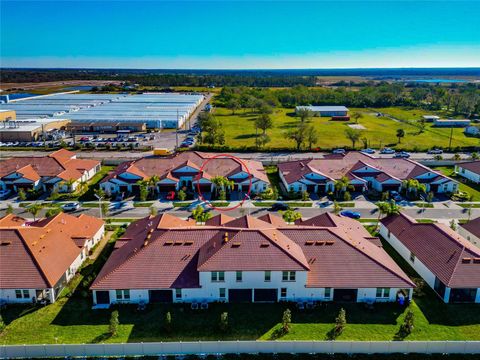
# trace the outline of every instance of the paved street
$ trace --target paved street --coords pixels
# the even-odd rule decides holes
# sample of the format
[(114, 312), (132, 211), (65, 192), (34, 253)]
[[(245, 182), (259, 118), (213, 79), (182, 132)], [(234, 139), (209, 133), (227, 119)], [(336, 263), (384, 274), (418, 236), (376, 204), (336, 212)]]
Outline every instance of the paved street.
[[(412, 206), (406, 206), (403, 211), (410, 216), (414, 218), (435, 219), (442, 219), (446, 220), (453, 219), (464, 219), (468, 218), (468, 214), (467, 210), (456, 205), (446, 206), (441, 204), (433, 208), (422, 209)], [(149, 207), (133, 207), (133, 203), (129, 202), (124, 208), (118, 210), (114, 210), (109, 213), (108, 217), (113, 218), (141, 218), (149, 215), (150, 211)], [(244, 214), (250, 214), (254, 216), (259, 216), (269, 212), (269, 208), (255, 207), (247, 203), (243, 208), (238, 208), (231, 211), (221, 211), (233, 217), (238, 217)], [(157, 203), (155, 205), (159, 213), (167, 212), (180, 217), (186, 217), (190, 216), (190, 212), (180, 208), (175, 208), (169, 203)], [(347, 209), (359, 212), (363, 218), (378, 218), (378, 209), (372, 204), (366, 204)], [(304, 218), (309, 218), (325, 212), (333, 211), (331, 207), (325, 208), (319, 208), (318, 206), (310, 208), (296, 208)], [(99, 208), (82, 208), (74, 213), (78, 214), (83, 213), (95, 216), (100, 216)], [(14, 207), (14, 213), (27, 218), (32, 218), (31, 214), (27, 213), (24, 208), (19, 208), (17, 203), (11, 203)], [(471, 219), (480, 216), (480, 208), (471, 208)], [(0, 205), (0, 216), (5, 215), (6, 202)], [(216, 210), (212, 210), (213, 215), (221, 212)], [(39, 216), (43, 216), (46, 210), (42, 210)]]

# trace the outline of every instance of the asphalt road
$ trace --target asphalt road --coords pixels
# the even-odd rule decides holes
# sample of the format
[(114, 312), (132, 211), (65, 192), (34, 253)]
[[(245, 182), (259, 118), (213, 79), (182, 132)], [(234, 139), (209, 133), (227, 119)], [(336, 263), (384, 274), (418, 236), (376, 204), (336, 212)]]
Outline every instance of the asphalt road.
[[(406, 208), (402, 211), (413, 218), (423, 219), (465, 219), (469, 217), (466, 209), (436, 208), (425, 209), (413, 208)], [(150, 211), (147, 207), (126, 207), (119, 210), (114, 210), (109, 213), (107, 217), (114, 218), (141, 218), (149, 215)], [(269, 212), (269, 208), (253, 208), (249, 207), (242, 209), (238, 208), (231, 211), (221, 211), (233, 217), (238, 217), (244, 214), (249, 214), (253, 216), (259, 216)], [(302, 215), (303, 218), (309, 218), (332, 210), (330, 209), (312, 208), (296, 208)], [(185, 218), (190, 216), (190, 212), (183, 209), (170, 207), (157, 209), (159, 213), (166, 212), (176, 216)], [(348, 208), (352, 210), (359, 212), (363, 218), (378, 218), (378, 210), (370, 208)], [(100, 214), (98, 208), (82, 208), (72, 214), (79, 214), (83, 213), (98, 217)], [(27, 212), (22, 208), (16, 208), (13, 213), (28, 218), (32, 218), (32, 215)], [(480, 208), (473, 208), (471, 212), (471, 218), (480, 217)], [(5, 209), (0, 210), (0, 216), (5, 215)], [(38, 217), (45, 215), (45, 210), (42, 210)], [(212, 210), (213, 215), (221, 212), (216, 210)]]

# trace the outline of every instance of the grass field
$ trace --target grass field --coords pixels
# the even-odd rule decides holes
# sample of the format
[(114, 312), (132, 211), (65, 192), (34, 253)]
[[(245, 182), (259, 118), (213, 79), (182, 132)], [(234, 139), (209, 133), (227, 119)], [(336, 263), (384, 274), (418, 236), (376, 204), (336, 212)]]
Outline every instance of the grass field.
[[(433, 128), (430, 123), (421, 135), (418, 128), (413, 125), (393, 120), (386, 117), (376, 117), (372, 110), (364, 109), (349, 109), (353, 112), (357, 111), (362, 113), (363, 117), (359, 120), (359, 124), (365, 127), (362, 136), (368, 139), (370, 147), (379, 148), (385, 146), (396, 147), (408, 150), (423, 150), (432, 148), (436, 146), (443, 147), (448, 147), (450, 134), (450, 129)], [(226, 144), (232, 148), (253, 147), (255, 142), (255, 129), (254, 120), (258, 115), (241, 110), (234, 115), (230, 110), (223, 108), (216, 108), (215, 115), (224, 126), (226, 137)], [(272, 150), (289, 148), (293, 149), (295, 145), (293, 141), (286, 138), (286, 134), (297, 126), (300, 121), (293, 115), (293, 109), (276, 108), (271, 116), (275, 127), (266, 131), (272, 140), (265, 147)], [(314, 147), (329, 149), (335, 147), (350, 147), (351, 143), (346, 137), (344, 132), (349, 126), (344, 122), (332, 121), (328, 118), (313, 117), (310, 122), (317, 129), (319, 136), (319, 141)], [(463, 133), (463, 129), (458, 128), (453, 130), (452, 147), (463, 146), (478, 146), (479, 142), (477, 138), (466, 137)], [(379, 111), (388, 110), (397, 116), (407, 118), (412, 111), (398, 108), (389, 108), (385, 109), (376, 109)], [(396, 131), (401, 128), (407, 133), (401, 141), (401, 144), (397, 144)], [(363, 147), (362, 143), (358, 142), (355, 147), (359, 149)]]

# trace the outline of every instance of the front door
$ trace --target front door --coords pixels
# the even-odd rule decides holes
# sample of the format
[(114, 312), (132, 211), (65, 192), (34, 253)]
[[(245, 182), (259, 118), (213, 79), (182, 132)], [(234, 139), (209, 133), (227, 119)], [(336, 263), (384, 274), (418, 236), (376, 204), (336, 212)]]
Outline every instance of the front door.
[(150, 303), (169, 303), (173, 302), (173, 291), (171, 290), (149, 290), (149, 299)]

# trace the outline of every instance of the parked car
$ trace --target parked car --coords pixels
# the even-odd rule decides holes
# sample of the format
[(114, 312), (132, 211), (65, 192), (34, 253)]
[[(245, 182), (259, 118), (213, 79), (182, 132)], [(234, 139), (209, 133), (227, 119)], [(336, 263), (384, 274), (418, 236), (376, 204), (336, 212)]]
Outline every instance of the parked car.
[(410, 154), (408, 152), (402, 151), (401, 152), (397, 152), (394, 154), (394, 158), (409, 158), (410, 156)]
[(199, 206), (203, 208), (204, 210), (208, 210), (209, 208), (207, 202), (198, 200), (189, 205), (187, 209), (188, 211), (192, 211), (198, 207)]
[(273, 204), (270, 209), (272, 211), (284, 211), (289, 209), (289, 205), (284, 203), (278, 202), (277, 202)]
[(375, 150), (370, 148), (367, 148), (362, 150), (360, 151), (367, 154), (374, 154), (375, 152)]
[(6, 189), (4, 190), (0, 190), (0, 199), (4, 199), (6, 198), (10, 195), (11, 191), (10, 189)]
[(80, 204), (77, 202), (70, 202), (65, 204), (64, 204), (61, 206), (62, 210), (67, 212), (68, 211), (75, 211), (79, 209), (80, 208)]
[(175, 198), (175, 192), (173, 191), (169, 191), (167, 194), (166, 199), (169, 200), (174, 200)]
[(394, 154), (395, 152), (396, 151), (390, 148), (386, 147), (384, 148), (379, 152), (382, 154)]
[(329, 206), (333, 204), (333, 201), (328, 200), (326, 201), (320, 202), (319, 205), (320, 208), (324, 208)]
[(335, 149), (331, 152), (334, 154), (345, 154), (345, 149)]
[(439, 149), (432, 149), (428, 151), (428, 154), (435, 154), (433, 155), (439, 154), (443, 154), (443, 150)]
[(345, 211), (341, 211), (340, 214), (345, 217), (348, 217), (354, 219), (359, 219), (361, 218), (361, 214), (357, 212), (349, 210), (343, 210)]
[(397, 202), (402, 201), (403, 199), (400, 194), (396, 191), (390, 191), (390, 197)]

